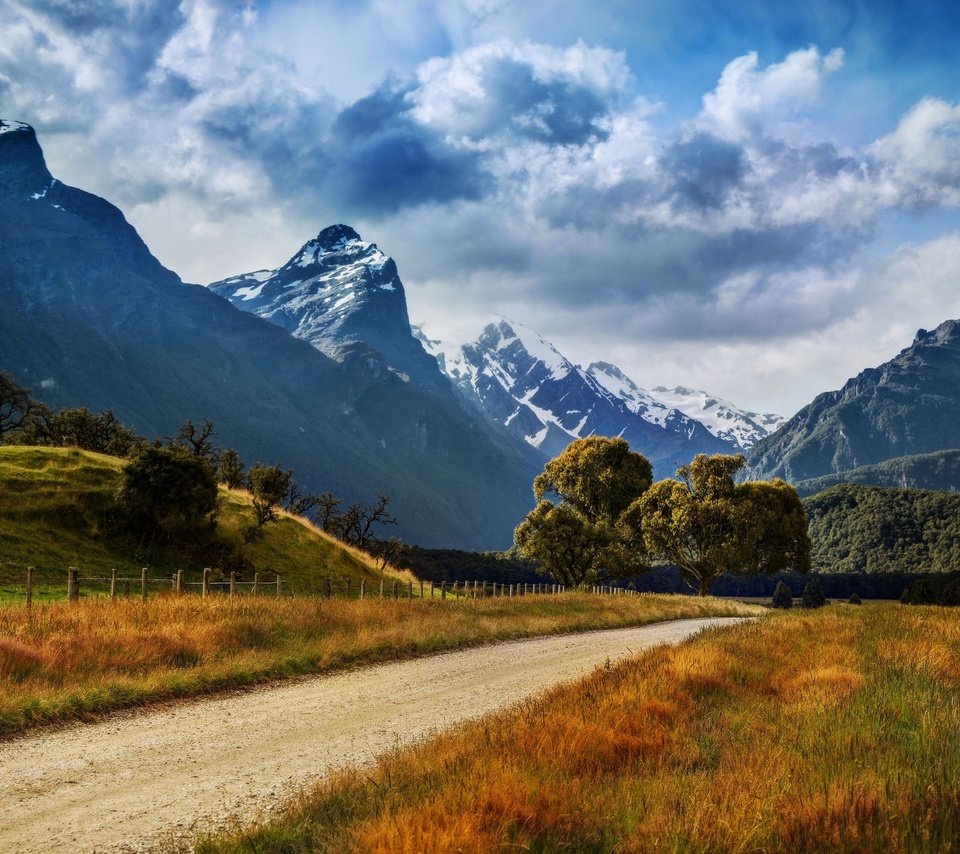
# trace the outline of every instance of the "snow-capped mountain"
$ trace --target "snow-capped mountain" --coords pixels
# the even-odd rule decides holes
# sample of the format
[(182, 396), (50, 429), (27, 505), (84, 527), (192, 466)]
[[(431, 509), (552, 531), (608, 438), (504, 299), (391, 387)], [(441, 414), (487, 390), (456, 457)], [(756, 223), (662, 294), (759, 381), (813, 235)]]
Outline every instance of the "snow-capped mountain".
[(338, 361), (354, 360), (375, 376), (386, 370), (418, 385), (443, 391), (447, 384), (411, 332), (404, 291), (395, 262), (373, 243), (365, 242), (351, 227), (340, 224), (325, 228), (280, 268), (260, 270), (235, 276), (208, 285), (210, 289), (243, 310), (251, 312), (287, 330)]
[[(614, 368), (603, 374), (604, 381), (564, 357), (553, 345), (528, 328), (501, 318), (487, 325), (477, 341), (457, 347), (446, 347), (423, 336), (421, 340), (460, 390), (463, 397), (489, 419), (507, 428), (549, 457), (561, 452), (572, 439), (592, 435), (620, 436), (651, 459), (659, 475), (672, 475), (676, 467), (699, 452), (717, 453), (731, 450), (730, 442), (714, 435), (699, 421), (645, 393)], [(619, 390), (613, 382), (614, 371), (623, 379)], [(631, 388), (629, 399), (620, 391)]]
[(658, 404), (666, 410), (676, 410), (701, 423), (714, 436), (730, 443), (736, 450), (746, 451), (764, 437), (778, 428), (785, 420), (782, 416), (770, 413), (756, 413), (743, 410), (728, 401), (704, 391), (679, 386), (670, 389), (659, 385), (648, 391), (639, 387), (617, 367), (605, 362), (594, 362), (588, 368), (588, 373), (609, 391), (624, 400), (630, 408), (648, 418), (656, 416)]

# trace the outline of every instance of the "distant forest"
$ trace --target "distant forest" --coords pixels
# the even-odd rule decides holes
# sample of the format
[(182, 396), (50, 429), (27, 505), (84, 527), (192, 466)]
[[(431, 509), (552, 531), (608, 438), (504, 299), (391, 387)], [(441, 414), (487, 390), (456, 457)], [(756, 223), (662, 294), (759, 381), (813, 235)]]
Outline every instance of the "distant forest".
[[(803, 500), (808, 517), (812, 548), (813, 575), (818, 576), (829, 598), (848, 597), (853, 591), (866, 598), (899, 598), (902, 591), (916, 580), (926, 578), (941, 579), (948, 573), (960, 573), (960, 493), (875, 487), (843, 483)], [(502, 583), (527, 583), (543, 580), (533, 564), (499, 552), (479, 553), (398, 545), (393, 563), (411, 569), (418, 577), (428, 581), (481, 580)], [(811, 576), (784, 572), (776, 576), (740, 577), (725, 576), (717, 580), (711, 591), (717, 595), (770, 596), (780, 579), (798, 596)], [(619, 584), (647, 592), (690, 592), (674, 567), (662, 566)]]

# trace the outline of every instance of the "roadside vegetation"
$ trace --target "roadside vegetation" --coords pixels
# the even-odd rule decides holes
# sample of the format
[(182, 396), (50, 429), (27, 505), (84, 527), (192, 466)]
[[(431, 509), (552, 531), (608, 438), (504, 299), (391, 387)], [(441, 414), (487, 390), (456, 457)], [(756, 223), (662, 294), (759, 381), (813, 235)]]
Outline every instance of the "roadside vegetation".
[[(201, 535), (163, 536), (162, 532), (132, 530), (115, 500), (123, 482), (124, 459), (77, 449), (0, 445), (0, 601), (23, 601), (26, 566), (34, 566), (37, 599), (65, 597), (67, 566), (78, 566), (82, 576), (108, 577), (112, 569), (139, 578), (141, 567), (149, 566), (151, 578), (167, 577), (183, 568), (187, 583), (198, 583), (206, 565), (224, 572), (237, 571), (241, 579), (250, 580), (254, 571), (260, 571), (266, 583), (281, 574), (286, 590), (298, 593), (322, 592), (325, 578), (375, 581), (381, 577), (381, 570), (398, 575), (371, 556), (340, 541), (299, 516), (274, 508), (274, 518), (251, 538), (249, 532), (258, 526), (251, 493), (220, 485), (217, 494), (217, 521), (213, 528), (207, 522)], [(81, 596), (104, 594), (105, 586), (81, 586)]]
[(146, 602), (106, 599), (39, 605), (30, 610), (22, 606), (0, 607), (0, 735), (10, 735), (39, 724), (87, 718), (107, 711), (262, 682), (276, 678), (319, 673), (356, 664), (380, 662), (509, 639), (596, 629), (635, 626), (671, 619), (761, 613), (760, 608), (722, 600), (669, 596), (598, 596), (570, 593), (552, 596), (501, 597), (473, 600), (356, 600), (307, 598), (161, 596)]
[(375, 767), (343, 771), (305, 794), (278, 819), (262, 827), (201, 841), (200, 852), (443, 852), (488, 850), (891, 852), (953, 850), (960, 833), (960, 703), (960, 625), (948, 610), (887, 605), (837, 605), (812, 611), (789, 611), (731, 629), (711, 630), (679, 646), (657, 649), (496, 715), (379, 759)]

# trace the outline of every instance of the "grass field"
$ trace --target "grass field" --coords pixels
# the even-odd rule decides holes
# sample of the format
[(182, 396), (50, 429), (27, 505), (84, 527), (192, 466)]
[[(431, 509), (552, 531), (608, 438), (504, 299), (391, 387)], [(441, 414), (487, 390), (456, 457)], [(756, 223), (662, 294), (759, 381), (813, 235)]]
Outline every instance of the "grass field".
[(903, 852), (954, 851), (960, 842), (960, 627), (955, 611), (887, 605), (831, 606), (820, 611), (783, 613), (733, 629), (710, 631), (680, 646), (658, 649), (506, 712), (381, 759), (376, 767), (342, 773), (308, 793), (276, 822), (262, 828), (200, 842), (200, 851), (289, 852), (321, 851), (436, 852), (509, 850), (599, 852), (691, 851), (700, 852)]
[(557, 596), (503, 597), (474, 600), (345, 600), (304, 597), (282, 598), (163, 596), (148, 601), (93, 599), (73, 604), (58, 603), (35, 606), (31, 612), (23, 606), (0, 607), (0, 735), (9, 735), (39, 724), (85, 718), (106, 711), (296, 675), (322, 672), (355, 664), (396, 659), (504, 639), (643, 624), (672, 618), (753, 613), (760, 609), (721, 600), (671, 596), (604, 597), (570, 593)]
[[(246, 577), (256, 568), (266, 577), (282, 574), (286, 590), (299, 593), (321, 592), (324, 578), (380, 580), (370, 556), (349, 548), (298, 517), (285, 515), (266, 527), (263, 538), (244, 544), (242, 529), (253, 522), (254, 514), (248, 493), (221, 488), (218, 522), (211, 542), (199, 548), (190, 543), (148, 543), (110, 525), (116, 491), (121, 482), (122, 459), (74, 449), (0, 446), (0, 601), (23, 601), (26, 567), (35, 566), (35, 597), (40, 601), (66, 598), (66, 568), (76, 565), (84, 576), (108, 577), (111, 570), (139, 579), (142, 566), (148, 566), (152, 578), (168, 578), (178, 569), (184, 569), (187, 582), (198, 582), (204, 566), (218, 567), (219, 556), (241, 557), (248, 566)], [(103, 595), (107, 586), (81, 585), (81, 595)]]

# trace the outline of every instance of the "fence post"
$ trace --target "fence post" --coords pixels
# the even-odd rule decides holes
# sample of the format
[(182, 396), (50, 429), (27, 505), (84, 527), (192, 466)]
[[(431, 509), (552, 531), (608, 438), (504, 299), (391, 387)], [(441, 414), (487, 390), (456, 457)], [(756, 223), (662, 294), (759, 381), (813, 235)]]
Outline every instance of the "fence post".
[(282, 579), (280, 574), (278, 573), (276, 577), (276, 594), (277, 598), (281, 598), (282, 586)]
[(147, 574), (148, 570), (147, 567), (143, 567), (141, 571), (141, 597), (142, 601), (147, 602)]
[(177, 595), (182, 595), (184, 591), (184, 570), (178, 568), (176, 575), (176, 591)]
[(27, 567), (26, 582), (26, 606), (28, 609), (32, 607), (33, 581), (33, 566)]
[(130, 579), (123, 579), (123, 592), (124, 598), (129, 598), (130, 592)]
[(252, 590), (253, 596), (257, 596), (259, 587), (259, 573), (255, 571), (253, 578), (253, 585)]
[(420, 580), (419, 585), (420, 597), (421, 601), (424, 597), (424, 584), (423, 580)]
[(348, 576), (345, 583), (346, 598), (349, 599), (351, 594), (351, 580)]
[(365, 579), (361, 579), (360, 584), (359, 599), (363, 601), (365, 590)]
[[(202, 597), (206, 597), (209, 595), (210, 575), (210, 568), (206, 566), (203, 570), (202, 583)], [(279, 592), (279, 585), (278, 590)]]
[(384, 587), (384, 579), (382, 578), (380, 579), (379, 590), (379, 598), (383, 599)]
[(74, 602), (78, 601), (79, 595), (79, 588), (78, 569), (75, 567), (68, 567), (68, 602)]
[(328, 599), (332, 597), (332, 580), (330, 576), (326, 576), (324, 580), (324, 596)]
[(447, 595), (446, 586), (446, 581), (442, 581), (441, 584), (441, 599), (444, 600), (446, 599), (446, 593)]
[(116, 568), (111, 569), (110, 594), (111, 600), (116, 598)]
[(412, 604), (413, 596), (413, 585), (412, 581), (408, 581), (408, 599)]
[(395, 579), (392, 584), (392, 598), (397, 600), (398, 596), (398, 583)]
[(236, 571), (231, 571), (230, 575), (229, 584), (229, 594), (231, 598), (235, 595), (236, 575)]

